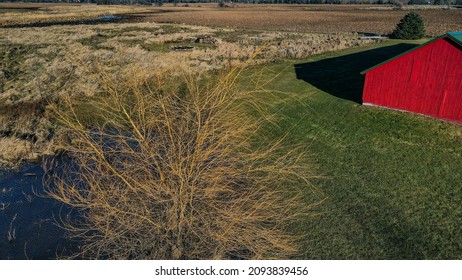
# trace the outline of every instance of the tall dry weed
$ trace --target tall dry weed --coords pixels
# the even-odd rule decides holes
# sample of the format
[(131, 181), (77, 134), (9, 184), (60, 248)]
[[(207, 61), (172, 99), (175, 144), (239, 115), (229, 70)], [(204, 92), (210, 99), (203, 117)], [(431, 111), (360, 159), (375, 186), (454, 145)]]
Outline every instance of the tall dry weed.
[[(317, 195), (310, 185), (313, 171), (302, 150), (282, 147), (283, 140), (268, 141), (272, 137), (258, 138), (267, 119), (254, 116), (260, 108), (254, 97), (255, 92), (240, 89), (236, 84), (240, 71), (235, 69), (217, 79), (182, 73), (141, 71), (135, 67), (126, 80), (113, 80), (110, 75), (100, 74), (105, 93), (94, 100), (92, 119), (83, 118), (70, 99), (59, 106), (56, 111), (60, 122), (67, 128), (61, 143), (74, 162), (58, 174), (48, 190), (52, 197), (78, 210), (81, 216), (64, 224), (71, 234), (83, 242), (82, 250), (76, 256), (86, 258), (136, 259), (247, 259), (288, 258), (298, 253), (298, 237), (290, 231), (291, 226), (310, 215), (313, 199)], [(315, 195), (307, 198), (308, 193)]]

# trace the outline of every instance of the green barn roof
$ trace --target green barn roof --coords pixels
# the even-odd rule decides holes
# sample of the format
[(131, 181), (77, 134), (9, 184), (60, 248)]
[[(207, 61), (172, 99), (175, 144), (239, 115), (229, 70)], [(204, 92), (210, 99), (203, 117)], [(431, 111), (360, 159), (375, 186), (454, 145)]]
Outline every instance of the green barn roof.
[(462, 44), (462, 32), (449, 32), (447, 33), (449, 37), (450, 37), (460, 44)]
[(402, 56), (415, 50), (431, 43), (442, 38), (447, 37), (451, 39), (462, 46), (462, 32), (448, 32), (433, 39), (421, 45), (415, 47), (409, 50), (391, 58), (380, 63), (365, 70), (359, 73), (363, 74), (367, 73), (367, 72), (393, 60)]

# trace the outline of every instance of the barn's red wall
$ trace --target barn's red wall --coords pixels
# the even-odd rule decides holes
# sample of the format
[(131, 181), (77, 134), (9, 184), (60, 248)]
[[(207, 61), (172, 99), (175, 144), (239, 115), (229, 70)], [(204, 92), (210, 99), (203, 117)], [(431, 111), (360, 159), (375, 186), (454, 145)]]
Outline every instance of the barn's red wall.
[(458, 122), (462, 122), (462, 46), (448, 38), (444, 37), (371, 70), (366, 73), (363, 95), (363, 103), (409, 111)]

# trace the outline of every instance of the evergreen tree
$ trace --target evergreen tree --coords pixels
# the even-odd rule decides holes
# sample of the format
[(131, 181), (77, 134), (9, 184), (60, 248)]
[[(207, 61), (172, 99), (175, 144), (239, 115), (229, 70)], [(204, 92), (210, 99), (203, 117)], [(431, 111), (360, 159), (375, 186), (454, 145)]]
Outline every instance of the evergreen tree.
[(418, 13), (410, 12), (403, 17), (398, 24), (393, 32), (389, 37), (396, 39), (400, 39), (413, 40), (422, 38), (425, 34), (425, 29), (423, 19)]

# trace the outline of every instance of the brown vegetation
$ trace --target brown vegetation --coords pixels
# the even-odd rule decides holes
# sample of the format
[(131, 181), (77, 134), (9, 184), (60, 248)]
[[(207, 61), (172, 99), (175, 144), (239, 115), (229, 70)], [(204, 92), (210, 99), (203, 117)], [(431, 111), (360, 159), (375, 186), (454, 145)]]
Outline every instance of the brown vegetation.
[(29, 25), (41, 23), (52, 23), (96, 19), (101, 16), (106, 15), (111, 15), (119, 13), (130, 13), (134, 11), (140, 12), (144, 11), (141, 7), (127, 6), (108, 6), (69, 4), (34, 3), (33, 3), (0, 3), (0, 26)]
[[(112, 14), (122, 16), (122, 21), (129, 22), (148, 22), (190, 24), (203, 26), (251, 29), (325, 33), (338, 32), (347, 32), (389, 34), (408, 10), (416, 10), (423, 16), (426, 26), (428, 36), (436, 36), (449, 31), (462, 30), (462, 9), (447, 9), (443, 6), (404, 6), (403, 9), (397, 10), (393, 6), (375, 5), (254, 5), (238, 4), (226, 9), (218, 8), (216, 4), (203, 4), (197, 5), (191, 4), (186, 7), (167, 5), (160, 7), (126, 6), (114, 6), (46, 4), (0, 4), (0, 26), (19, 24), (31, 24), (43, 22), (56, 22), (95, 19), (102, 15)], [(1, 9), (7, 7), (16, 9)]]
[[(218, 70), (226, 67), (240, 65), (254, 55), (257, 49), (265, 50), (253, 59), (253, 63), (260, 64), (287, 58), (301, 58), (326, 52), (371, 43), (360, 39), (357, 35), (345, 33), (329, 34), (313, 34), (282, 32), (257, 32), (228, 29), (216, 29), (207, 27), (148, 23), (109, 23), (100, 25), (62, 25), (43, 27), (11, 28), (0, 28), (0, 126), (0, 137), (14, 137), (29, 142), (31, 156), (25, 158), (36, 158), (43, 154), (51, 154), (55, 145), (50, 144), (57, 132), (54, 123), (50, 121), (49, 106), (64, 97), (70, 96), (80, 100), (84, 103), (86, 99), (102, 91), (97, 82), (98, 78), (97, 71), (86, 71), (96, 63), (103, 69), (121, 80), (134, 63), (146, 71), (162, 71), (169, 69), (199, 73)], [(19, 159), (6, 154), (9, 150), (2, 150), (0, 154), (0, 158)], [(81, 106), (81, 112), (88, 111), (87, 107)], [(187, 51), (175, 51), (183, 46)]]
[[(395, 10), (390, 7), (354, 5), (240, 5), (236, 8), (222, 9), (211, 6), (204, 6), (189, 10), (185, 8), (181, 9), (172, 9), (164, 13), (148, 14), (140, 15), (143, 21), (174, 23), (181, 23), (212, 26), (268, 30), (277, 30), (307, 32), (320, 32), (324, 33), (337, 32), (350, 32), (384, 34), (390, 34), (398, 22), (407, 12), (410, 8), (402, 10)], [(462, 10), (458, 9), (444, 10), (440, 8), (421, 10), (417, 12), (423, 16), (425, 22), (428, 36), (436, 36), (449, 31), (462, 30)]]
[(33, 161), (37, 160), (44, 155), (52, 155), (56, 149), (52, 144), (51, 140), (54, 135), (54, 125), (50, 122), (49, 115), (46, 114), (45, 99), (37, 102), (20, 102), (10, 105), (0, 104), (0, 165), (12, 166), (17, 163), (23, 160), (29, 160)]

